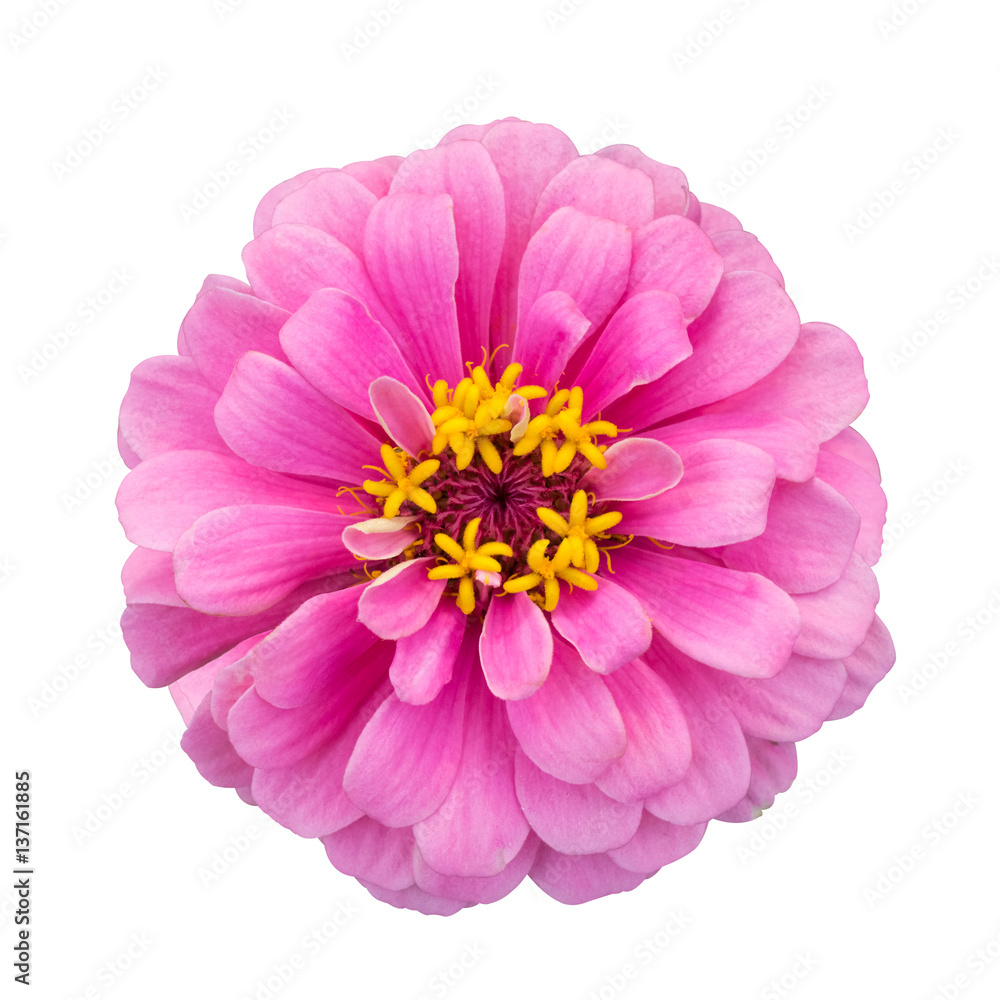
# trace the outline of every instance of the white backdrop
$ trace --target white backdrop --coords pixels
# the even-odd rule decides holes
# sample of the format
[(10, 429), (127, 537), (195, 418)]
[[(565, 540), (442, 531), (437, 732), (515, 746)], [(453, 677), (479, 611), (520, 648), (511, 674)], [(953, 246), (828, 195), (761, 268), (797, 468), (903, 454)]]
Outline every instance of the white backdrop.
[[(1000, 993), (997, 726), (1000, 579), (997, 518), (998, 336), (997, 49), (1000, 9), (988, 0), (690, 0), (504, 0), (179, 0), (155, 5), (116, 0), (7, 0), (0, 15), (0, 90), (4, 100), (0, 250), (5, 315), (2, 401), (5, 449), (0, 574), (4, 623), (3, 798), (12, 803), (15, 769), (33, 772), (33, 986), (49, 998), (479, 997), (880, 998), (992, 998)], [(175, 349), (176, 329), (206, 272), (237, 274), (257, 199), (274, 183), (308, 168), (409, 151), (463, 120), (484, 121), (508, 115), (559, 125), (585, 150), (624, 141), (684, 170), (699, 198), (726, 206), (771, 250), (803, 319), (833, 322), (853, 335), (865, 356), (873, 401), (857, 425), (878, 452), (890, 505), (880, 611), (895, 639), (899, 662), (862, 710), (801, 744), (799, 779), (758, 822), (712, 825), (700, 848), (633, 891), (574, 908), (553, 902), (527, 881), (505, 901), (442, 920), (386, 907), (329, 866), (320, 843), (299, 839), (200, 777), (175, 742), (181, 724), (167, 692), (147, 690), (132, 674), (116, 622), (124, 606), (117, 574), (128, 551), (112, 502), (124, 470), (115, 452), (116, 413), (134, 364)], [(5, 979), (11, 976), (14, 890), (0, 889)]]

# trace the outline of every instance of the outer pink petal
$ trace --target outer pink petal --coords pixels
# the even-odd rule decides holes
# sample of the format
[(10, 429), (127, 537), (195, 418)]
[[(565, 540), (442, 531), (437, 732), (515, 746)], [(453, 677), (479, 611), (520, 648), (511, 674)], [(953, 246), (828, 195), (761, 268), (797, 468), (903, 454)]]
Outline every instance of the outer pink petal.
[(515, 759), (514, 775), (517, 798), (531, 827), (547, 845), (560, 852), (573, 855), (592, 854), (624, 845), (635, 833), (642, 814), (642, 803), (624, 804), (608, 796), (593, 784), (571, 784), (553, 777), (537, 767), (523, 751), (518, 750)]
[(427, 572), (434, 562), (432, 556), (398, 563), (377, 577), (360, 598), (357, 618), (383, 639), (398, 639), (412, 635), (424, 627), (437, 607), (447, 581), (427, 579)]
[(765, 577), (628, 546), (615, 554), (617, 580), (633, 592), (651, 615), (654, 627), (678, 649), (711, 666), (743, 676), (770, 677), (779, 671), (787, 660), (801, 627), (798, 612), (790, 596)]
[(252, 769), (234, 750), (225, 731), (219, 728), (214, 721), (210, 709), (210, 697), (206, 696), (201, 702), (181, 740), (181, 746), (195, 764), (200, 774), (213, 785), (224, 787), (235, 787), (249, 783), (252, 776)]
[(523, 322), (516, 332), (516, 348), (511, 358), (524, 366), (522, 381), (528, 384), (538, 383), (549, 387), (559, 379), (573, 354), (591, 329), (591, 323), (577, 307), (571, 296), (562, 291), (554, 290), (544, 294), (535, 300)]
[(852, 427), (845, 427), (841, 432), (823, 443), (823, 450), (838, 455), (855, 463), (860, 467), (877, 482), (881, 483), (881, 473), (878, 461), (871, 447), (861, 434)]
[[(537, 299), (554, 290), (563, 291), (575, 301), (580, 311), (597, 327), (605, 320), (625, 290), (631, 257), (631, 234), (625, 226), (611, 220), (592, 217), (569, 207), (558, 209), (530, 239), (522, 260), (518, 280), (518, 329), (523, 326)], [(515, 339), (515, 356), (519, 350)]]
[(829, 586), (841, 577), (851, 556), (860, 528), (860, 517), (851, 505), (836, 491), (816, 478), (805, 483), (777, 482), (773, 491), (765, 531), (756, 537), (726, 547), (721, 554), (731, 568), (763, 574), (790, 593), (812, 592)]
[(773, 805), (776, 793), (787, 791), (795, 777), (797, 767), (796, 748), (795, 743), (778, 743), (747, 736), (746, 740), (751, 762), (751, 778), (746, 796), (732, 808), (716, 818), (728, 822), (745, 822), (759, 817), (763, 810)]
[(390, 826), (408, 826), (426, 818), (437, 810), (449, 792), (457, 774), (464, 741), (467, 685), (474, 666), (475, 648), (468, 636), (460, 653), (455, 675), (434, 701), (424, 705), (406, 704), (391, 693), (368, 723), (359, 738), (346, 769), (343, 786), (351, 800), (375, 820)]
[(686, 177), (680, 169), (660, 163), (644, 154), (637, 147), (627, 144), (615, 144), (601, 148), (596, 152), (597, 156), (609, 158), (626, 166), (639, 169), (652, 179), (654, 191), (654, 217), (658, 218), (670, 214), (684, 214), (687, 208), (689, 191)]
[(341, 535), (351, 517), (295, 508), (254, 506), (220, 508), (203, 515), (181, 538), (174, 553), (174, 570), (178, 593), (190, 606), (212, 615), (250, 615), (272, 606), (308, 580), (354, 564), (353, 557), (341, 543)]
[[(514, 789), (514, 753), (516, 745), (501, 702), (490, 694), (479, 671), (473, 670), (468, 687), (464, 735), (459, 766), (450, 790), (437, 810), (413, 826), (417, 845), (423, 860), (439, 875), (468, 878), (486, 878), (500, 874), (517, 856), (530, 832), (529, 824), (519, 805)], [(417, 883), (429, 891), (440, 891), (421, 879), (418, 864)]]
[(451, 680), (453, 669), (460, 650), (468, 619), (452, 602), (445, 601), (438, 604), (424, 627), (417, 632), (398, 640), (389, 676), (399, 701), (419, 705), (427, 704), (436, 698), (444, 685)]
[(369, 817), (362, 817), (347, 827), (321, 838), (330, 862), (342, 873), (364, 879), (390, 890), (405, 889), (413, 885), (414, 838), (411, 828), (391, 828)]
[(372, 161), (357, 161), (343, 166), (343, 171), (353, 177), (365, 186), (378, 198), (384, 197), (388, 192), (393, 176), (404, 158), (398, 155), (389, 155), (377, 158)]
[(558, 209), (568, 206), (593, 216), (614, 220), (636, 230), (653, 219), (654, 198), (652, 180), (643, 172), (610, 159), (593, 155), (584, 155), (571, 160), (548, 184), (540, 196), (533, 218), (532, 231), (537, 232), (541, 225)]
[(229, 448), (220, 437), (213, 420), (213, 410), (219, 394), (207, 381), (190, 358), (170, 356), (150, 358), (142, 362), (133, 370), (129, 387), (122, 403), (119, 420), (120, 434), (132, 451), (143, 460), (169, 450), (194, 449), (229, 453)]
[(741, 230), (742, 226), (739, 221), (734, 215), (723, 208), (705, 203), (700, 203), (701, 210), (699, 224), (706, 233), (713, 235), (720, 232), (726, 232), (734, 230)]
[(392, 182), (391, 194), (408, 193), (427, 195), (448, 194), (454, 204), (454, 223), (459, 262), (459, 269), (454, 291), (463, 359), (477, 359), (488, 345), (491, 301), (505, 236), (504, 194), (500, 177), (486, 149), (477, 141), (458, 140), (443, 146), (414, 152), (401, 164)]
[(589, 420), (608, 405), (626, 394), (636, 386), (650, 383), (690, 355), (692, 350), (686, 331), (679, 300), (672, 293), (651, 289), (629, 297), (613, 314), (604, 330), (598, 337), (582, 370), (575, 381), (584, 391), (584, 406), (583, 419)]
[(529, 876), (546, 894), (563, 903), (574, 904), (584, 903), (603, 896), (634, 889), (648, 876), (626, 870), (615, 864), (606, 853), (575, 856), (560, 853), (544, 844), (540, 847)]
[(576, 648), (585, 664), (591, 669), (601, 674), (610, 674), (643, 654), (649, 646), (652, 635), (651, 623), (640, 603), (630, 592), (619, 586), (606, 576), (602, 576), (597, 591), (587, 591), (577, 588), (570, 593), (563, 593), (551, 617), (553, 627)]
[(861, 356), (856, 344), (843, 330), (825, 323), (808, 323), (803, 325), (795, 345), (780, 364), (754, 384), (720, 402), (713, 408), (717, 411), (735, 410), (784, 415), (794, 418), (814, 433), (820, 442), (832, 437), (858, 417), (868, 402), (869, 395)]
[(842, 577), (828, 587), (812, 593), (793, 595), (802, 620), (802, 630), (793, 650), (801, 655), (822, 659), (833, 659), (848, 656), (863, 642), (869, 630), (879, 598), (879, 589), (874, 574), (864, 559), (856, 551), (852, 556)]
[(496, 697), (507, 700), (517, 700), (529, 697), (542, 685), (549, 673), (553, 655), (553, 641), (550, 626), (543, 612), (525, 593), (516, 593), (493, 598), (488, 607), (479, 644), (479, 653), (485, 678), (490, 690)]
[(639, 659), (606, 678), (606, 683), (624, 720), (628, 742), (625, 754), (598, 777), (594, 783), (605, 793), (623, 802), (638, 802), (661, 789), (682, 780), (692, 760), (692, 746), (683, 710), (667, 683)]
[(640, 873), (648, 873), (670, 864), (694, 850), (702, 839), (707, 826), (705, 822), (687, 826), (677, 825), (665, 821), (644, 810), (638, 830), (630, 842), (622, 847), (608, 852), (609, 858), (624, 869)]
[(274, 471), (331, 478), (355, 484), (363, 477), (362, 466), (377, 457), (380, 442), (360, 426), (345, 410), (333, 403), (292, 368), (264, 354), (250, 352), (240, 359), (215, 409), (215, 421), (226, 443), (238, 454), (252, 464)]
[(384, 327), (374, 319), (360, 300), (338, 289), (320, 289), (285, 323), (280, 334), (281, 343), (297, 371), (329, 399), (371, 420), (377, 420), (369, 398), (368, 385), (380, 376), (390, 376), (420, 395), (425, 391), (406, 364), (396, 343)]
[(429, 450), (435, 431), (431, 418), (423, 401), (402, 383), (388, 376), (380, 376), (369, 385), (369, 397), (371, 406), (380, 424), (393, 441), (409, 455), (416, 457), (421, 450)]
[(376, 201), (375, 195), (349, 174), (337, 169), (331, 169), (322, 172), (283, 197), (274, 208), (271, 224), (300, 223), (328, 233), (357, 254), (362, 254), (364, 228), (367, 217)]
[(202, 515), (217, 508), (253, 504), (292, 506), (336, 513), (344, 504), (330, 488), (298, 481), (251, 465), (241, 459), (203, 451), (177, 451), (163, 454), (143, 463), (124, 478), (116, 499), (121, 523), (129, 540), (147, 548), (172, 551), (182, 534)]
[(848, 500), (861, 517), (861, 524), (855, 548), (869, 565), (877, 563), (881, 554), (883, 529), (886, 521), (887, 501), (878, 481), (853, 461), (828, 449), (825, 444), (820, 450), (816, 473), (817, 478), (828, 484)]
[(427, 915), (450, 916), (473, 904), (466, 902), (432, 895), (413, 885), (401, 890), (389, 890), (359, 877), (358, 882), (376, 899), (398, 908), (415, 910)]
[(419, 375), (429, 374), (432, 381), (443, 377), (453, 384), (463, 376), (461, 346), (455, 299), (455, 287), (460, 267), (452, 202), (449, 195), (391, 194), (377, 203), (369, 217), (365, 237), (365, 261), (375, 289), (398, 325), (397, 342), (409, 367)]
[(523, 880), (533, 865), (539, 845), (537, 837), (529, 835), (518, 853), (500, 873), (487, 877), (459, 877), (442, 875), (429, 866), (418, 849), (414, 861), (414, 871), (418, 887), (440, 896), (457, 898), (473, 903), (488, 903), (497, 901), (512, 892)]
[(632, 265), (628, 283), (628, 294), (632, 296), (650, 289), (658, 289), (673, 293), (679, 300), (683, 316), (689, 321), (704, 311), (717, 288), (723, 272), (723, 259), (708, 236), (693, 222), (679, 215), (669, 215), (657, 219), (635, 234)]
[(175, 591), (172, 557), (171, 553), (137, 547), (127, 559), (123, 567), (121, 576), (127, 604), (140, 603), (156, 603), (184, 607), (185, 603)]
[(895, 650), (890, 636), (883, 622), (876, 616), (862, 645), (843, 661), (848, 675), (847, 682), (841, 695), (829, 714), (830, 719), (842, 718), (851, 714), (863, 705), (874, 686), (884, 677), (895, 661)]
[(506, 702), (508, 717), (521, 746), (537, 766), (558, 778), (573, 783), (592, 782), (611, 763), (623, 755), (626, 748), (626, 732), (621, 716), (603, 679), (588, 669), (573, 649), (562, 643), (555, 643), (552, 667), (546, 682), (528, 699)]
[(739, 270), (755, 270), (773, 277), (784, 288), (783, 276), (774, 263), (770, 254), (752, 234), (739, 229), (720, 232), (712, 234), (712, 241), (718, 251), (723, 257), (725, 272)]
[(776, 476), (797, 482), (808, 480), (815, 474), (819, 444), (805, 427), (793, 420), (784, 417), (740, 412), (733, 413), (705, 414), (643, 432), (644, 436), (660, 440), (678, 450), (705, 440), (722, 438), (742, 441), (760, 448), (770, 454), (776, 464)]
[(256, 210), (253, 225), (254, 237), (258, 236), (271, 226), (274, 209), (281, 200), (330, 168), (312, 168), (280, 183), (268, 191), (260, 201)]
[(653, 498), (620, 505), (623, 518), (618, 527), (619, 532), (663, 539), (686, 546), (709, 547), (728, 544), (757, 536), (763, 532), (768, 519), (768, 506), (775, 480), (775, 463), (769, 455), (757, 447), (734, 440), (715, 439), (684, 447), (681, 456), (684, 472), (679, 484)]

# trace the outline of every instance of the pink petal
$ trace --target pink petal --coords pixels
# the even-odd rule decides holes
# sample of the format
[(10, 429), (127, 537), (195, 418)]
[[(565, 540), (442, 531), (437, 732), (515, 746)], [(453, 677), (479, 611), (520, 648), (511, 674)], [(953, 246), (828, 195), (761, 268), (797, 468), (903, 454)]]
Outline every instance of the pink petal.
[(753, 235), (740, 229), (714, 233), (711, 240), (724, 260), (724, 272), (743, 270), (759, 271), (773, 278), (784, 288), (783, 276), (774, 263), (770, 254)]
[(637, 887), (648, 876), (626, 870), (612, 862), (606, 853), (575, 856), (560, 853), (542, 843), (530, 873), (532, 880), (548, 895), (560, 902), (568, 904), (577, 904), (615, 893), (629, 891)]
[(409, 367), (419, 375), (428, 374), (432, 380), (444, 378), (453, 384), (463, 376), (460, 337), (455, 299), (455, 288), (460, 266), (452, 201), (448, 195), (391, 194), (376, 204), (369, 217), (365, 237), (365, 262), (375, 289), (398, 325), (397, 343)]
[(878, 483), (882, 482), (879, 464), (871, 447), (861, 434), (851, 427), (845, 427), (841, 432), (823, 443), (823, 450), (849, 460), (855, 463)]
[(353, 566), (353, 558), (341, 542), (341, 535), (351, 517), (288, 507), (247, 506), (221, 508), (204, 515), (181, 537), (173, 555), (177, 591), (189, 605), (208, 614), (251, 615), (272, 606), (308, 580), (324, 575), (333, 569)]
[(414, 634), (398, 639), (389, 677), (399, 701), (419, 705), (427, 704), (436, 698), (444, 685), (449, 682), (460, 650), (468, 619), (451, 601), (445, 601), (438, 604), (424, 627)]
[(415, 541), (417, 534), (409, 526), (420, 519), (415, 516), (386, 518), (378, 517), (346, 526), (342, 534), (342, 541), (346, 549), (354, 555), (364, 559), (379, 560), (392, 558), (400, 554)]
[(610, 763), (623, 755), (626, 748), (626, 734), (623, 721), (603, 678), (589, 670), (573, 649), (562, 643), (555, 643), (551, 670), (545, 683), (530, 698), (506, 702), (508, 718), (521, 746), (536, 765), (546, 772), (571, 783), (592, 782)]
[(292, 368), (264, 354), (250, 352), (240, 359), (215, 409), (215, 421), (226, 443), (238, 454), (252, 464), (279, 472), (326, 477), (355, 484), (363, 477), (362, 466), (377, 457), (380, 442), (362, 428), (345, 410), (333, 403)]
[(825, 444), (820, 450), (815, 476), (843, 495), (860, 516), (861, 524), (855, 547), (864, 560), (870, 565), (877, 563), (881, 554), (883, 529), (886, 521), (887, 501), (878, 481), (853, 461), (828, 449)]
[(116, 499), (121, 523), (129, 539), (147, 548), (172, 551), (182, 534), (203, 514), (217, 508), (257, 503), (275, 506), (291, 506), (336, 513), (344, 504), (331, 489), (295, 480), (251, 465), (241, 459), (203, 451), (178, 451), (166, 453), (144, 462), (124, 478)]
[[(514, 789), (514, 754), (516, 745), (501, 702), (490, 694), (480, 673), (474, 670), (468, 687), (464, 736), (459, 767), (450, 790), (437, 810), (414, 826), (416, 841), (422, 859), (437, 875), (470, 878), (486, 878), (500, 874), (517, 856), (530, 832), (529, 823), (519, 805)], [(428, 891), (438, 891), (421, 879), (418, 864), (417, 882)]]
[(773, 804), (776, 794), (787, 790), (794, 779), (797, 767), (795, 743), (776, 743), (747, 736), (746, 740), (751, 762), (751, 778), (746, 796), (732, 808), (716, 818), (728, 822), (743, 822), (759, 817), (764, 809), (769, 808)]
[(430, 415), (421, 399), (402, 383), (388, 376), (380, 376), (369, 385), (369, 400), (377, 419), (391, 439), (408, 454), (415, 457), (422, 451), (429, 451), (435, 431)]
[(687, 208), (688, 198), (687, 178), (682, 171), (675, 167), (663, 164), (647, 156), (636, 147), (628, 144), (613, 144), (597, 150), (595, 155), (612, 159), (626, 166), (639, 169), (652, 179), (654, 191), (654, 217), (658, 218), (670, 214), (683, 214)]
[[(248, 638), (220, 656), (180, 678), (169, 686), (170, 693), (186, 724), (190, 723), (196, 709), (207, 695), (211, 695), (210, 706), (215, 719), (214, 700), (214, 693), (220, 674), (224, 674), (269, 633), (265, 632)], [(218, 722), (219, 728), (225, 730), (225, 724)]]
[(741, 230), (742, 226), (737, 218), (731, 213), (720, 207), (701, 202), (701, 209), (700, 226), (707, 233), (713, 235), (717, 233), (735, 230)]
[(793, 595), (802, 620), (802, 630), (793, 650), (800, 655), (822, 659), (835, 659), (849, 655), (863, 642), (871, 624), (879, 598), (879, 589), (874, 574), (864, 559), (856, 551), (851, 557), (842, 577), (824, 589), (811, 593)]
[(406, 827), (399, 829), (386, 826), (369, 817), (362, 817), (347, 827), (321, 838), (330, 862), (342, 873), (371, 881), (388, 889), (406, 889), (413, 884), (414, 837), (412, 831)]
[(812, 592), (829, 586), (841, 577), (853, 552), (860, 526), (860, 517), (851, 505), (836, 491), (816, 478), (805, 483), (777, 482), (772, 493), (766, 528), (761, 535), (726, 547), (721, 555), (731, 568), (763, 574), (789, 593)]
[(592, 216), (613, 220), (635, 230), (653, 219), (654, 198), (652, 181), (645, 173), (610, 159), (593, 155), (583, 155), (572, 160), (551, 179), (539, 198), (532, 224), (532, 231), (536, 232), (558, 209), (568, 206)]
[(657, 439), (678, 450), (708, 439), (732, 439), (756, 446), (771, 455), (776, 464), (776, 475), (781, 478), (796, 481), (808, 481), (815, 473), (818, 450), (816, 441), (804, 426), (788, 418), (741, 412), (705, 414), (657, 428), (644, 431), (643, 436)]
[(656, 638), (645, 658), (668, 682), (683, 712), (691, 741), (692, 753), (691, 762), (681, 781), (659, 791), (645, 800), (645, 808), (662, 820), (682, 825), (699, 824), (734, 806), (746, 794), (750, 778), (750, 759), (742, 729), (720, 694), (688, 657)]
[(258, 204), (253, 223), (253, 231), (255, 238), (272, 226), (272, 218), (275, 208), (282, 199), (307, 183), (312, 179), (326, 172), (330, 168), (312, 168), (280, 183), (268, 191)]
[(427, 818), (440, 807), (455, 780), (464, 743), (466, 691), (475, 656), (474, 640), (467, 637), (460, 654), (455, 675), (434, 701), (424, 705), (406, 704), (391, 693), (364, 728), (346, 769), (344, 787), (351, 800), (373, 819), (390, 826), (406, 826)]
[[(731, 395), (756, 382), (776, 367), (791, 349), (798, 335), (799, 319), (791, 300), (774, 280), (757, 272), (741, 271), (723, 275), (709, 305), (688, 328), (688, 335), (694, 350), (692, 356), (681, 362), (654, 383), (637, 389), (613, 405), (605, 416), (620, 426), (630, 426), (640, 430), (666, 418)], [(659, 224), (679, 217), (670, 216), (653, 224)]]
[(786, 663), (801, 627), (797, 608), (788, 594), (762, 576), (644, 550), (632, 545), (616, 552), (615, 563), (619, 582), (633, 592), (650, 614), (654, 628), (680, 650), (708, 665), (743, 676), (771, 677)]
[(638, 827), (642, 812), (642, 803), (624, 804), (611, 798), (592, 784), (571, 784), (553, 777), (538, 768), (523, 751), (518, 750), (515, 759), (514, 775), (517, 798), (531, 827), (544, 842), (556, 850), (571, 855), (592, 854), (621, 846), (629, 841)]
[(658, 496), (676, 487), (685, 470), (679, 455), (670, 447), (648, 437), (631, 437), (610, 445), (604, 453), (606, 469), (591, 468), (580, 481), (580, 487), (592, 491), (600, 501), (630, 501), (643, 500)]
[(357, 618), (383, 639), (398, 639), (412, 635), (424, 627), (438, 605), (447, 581), (427, 579), (427, 572), (435, 562), (434, 557), (426, 557), (397, 564), (379, 575), (360, 597)]
[(133, 370), (129, 387), (122, 403), (119, 420), (121, 436), (136, 455), (143, 459), (171, 450), (192, 449), (230, 453), (214, 425), (213, 412), (219, 394), (207, 381), (190, 358), (170, 356), (151, 358), (143, 361)]
[(595, 784), (605, 793), (622, 802), (637, 802), (683, 779), (692, 759), (692, 746), (683, 710), (667, 683), (639, 659), (606, 678), (606, 683), (624, 720), (628, 742), (625, 754), (596, 779)]
[(867, 403), (869, 395), (861, 356), (856, 344), (843, 330), (825, 323), (802, 324), (799, 336), (791, 350), (780, 364), (754, 384), (717, 404), (716, 411), (737, 410), (771, 414), (778, 413), (794, 418), (805, 426), (821, 441), (832, 437), (858, 417)]
[(602, 674), (609, 674), (642, 655), (650, 644), (652, 633), (650, 621), (638, 600), (629, 592), (603, 575), (596, 591), (586, 591), (575, 587), (570, 593), (563, 592), (555, 609), (551, 614), (552, 626), (577, 649), (583, 661), (590, 669)]
[(154, 603), (185, 607), (185, 603), (176, 592), (174, 581), (172, 553), (137, 547), (124, 563), (121, 576), (127, 604), (140, 603)]
[(384, 197), (388, 192), (393, 176), (404, 158), (397, 155), (390, 155), (377, 158), (371, 161), (357, 161), (343, 166), (343, 171), (353, 177), (365, 186), (378, 198)]
[(318, 595), (305, 602), (272, 631), (253, 651), (247, 659), (256, 691), (263, 699), (280, 708), (296, 708), (310, 700), (350, 663), (367, 652), (378, 641), (373, 633), (357, 621), (358, 600), (364, 586), (355, 586), (331, 593)]
[(286, 223), (300, 223), (327, 233), (359, 255), (362, 251), (365, 222), (376, 201), (375, 195), (347, 173), (336, 168), (322, 172), (283, 197), (276, 205), (272, 216), (271, 225)]
[(650, 499), (620, 505), (623, 518), (617, 529), (622, 533), (648, 536), (688, 546), (709, 547), (728, 544), (761, 535), (767, 523), (769, 501), (775, 481), (775, 463), (768, 454), (755, 446), (732, 440), (717, 439), (683, 447), (680, 457), (683, 462), (683, 476), (673, 488)]
[(611, 220), (589, 216), (569, 207), (558, 209), (532, 236), (522, 259), (518, 281), (518, 328), (523, 327), (537, 299), (555, 289), (572, 297), (581, 313), (597, 327), (605, 320), (624, 292), (631, 259), (631, 235), (626, 227)]
[(591, 329), (591, 323), (580, 311), (571, 297), (563, 291), (555, 290), (543, 294), (535, 300), (516, 334), (515, 348), (512, 355), (513, 360), (525, 366), (522, 381), (531, 384), (553, 385), (559, 378), (573, 354)]
[(419, 395), (424, 390), (406, 364), (397, 345), (385, 328), (372, 317), (363, 302), (338, 289), (320, 289), (285, 323), (280, 334), (281, 343), (296, 370), (330, 400), (371, 420), (377, 420), (368, 395), (368, 385), (380, 376), (387, 375), (401, 382)]
[(662, 820), (644, 810), (638, 830), (628, 844), (608, 852), (609, 858), (624, 869), (640, 873), (654, 871), (679, 859), (694, 850), (702, 839), (707, 826), (704, 822), (688, 826), (676, 825)]
[(428, 915), (450, 916), (473, 904), (466, 902), (432, 895), (412, 885), (402, 890), (390, 890), (363, 879), (358, 879), (361, 885), (376, 899), (398, 908), (415, 910)]
[(418, 850), (414, 862), (414, 870), (418, 887), (441, 896), (459, 898), (472, 903), (488, 903), (497, 901), (512, 892), (525, 878), (533, 865), (539, 845), (537, 837), (530, 835), (516, 855), (500, 873), (487, 877), (458, 877), (443, 875), (431, 868)]
[(249, 783), (254, 771), (234, 750), (225, 732), (216, 725), (210, 712), (210, 700), (207, 695), (201, 702), (181, 740), (181, 746), (195, 764), (200, 774), (213, 785), (224, 787), (235, 787)]
[(689, 321), (704, 311), (716, 290), (723, 272), (723, 260), (710, 239), (694, 222), (679, 215), (667, 215), (646, 225), (635, 235), (631, 270), (628, 283), (628, 295), (633, 296), (647, 290), (657, 289), (674, 294), (680, 302), (683, 317)]
[(548, 676), (553, 654), (553, 642), (551, 630), (543, 611), (524, 593), (516, 593), (494, 598), (488, 607), (479, 644), (479, 653), (484, 674), (490, 690), (496, 697), (507, 700), (517, 700), (529, 697), (541, 686)]
[(504, 193), (499, 175), (487, 151), (480, 142), (460, 140), (428, 150), (419, 150), (408, 156), (398, 169), (391, 187), (391, 194), (450, 195), (454, 208), (454, 224), (459, 263), (458, 275), (454, 290), (463, 359), (478, 359), (488, 344), (491, 301), (505, 236)]
[(895, 650), (890, 636), (883, 622), (876, 616), (873, 620), (865, 641), (849, 656), (845, 657), (843, 661), (847, 674), (847, 681), (841, 696), (831, 710), (828, 717), (834, 719), (846, 717), (861, 707), (874, 687), (887, 673), (895, 661)]
[[(636, 386), (650, 383), (690, 355), (692, 350), (687, 335), (679, 301), (673, 294), (654, 289), (630, 296), (613, 314), (603, 332), (599, 335), (583, 368), (575, 381), (583, 389), (585, 404), (583, 419), (591, 419), (608, 405), (626, 394)], [(627, 343), (628, 350), (621, 349)]]

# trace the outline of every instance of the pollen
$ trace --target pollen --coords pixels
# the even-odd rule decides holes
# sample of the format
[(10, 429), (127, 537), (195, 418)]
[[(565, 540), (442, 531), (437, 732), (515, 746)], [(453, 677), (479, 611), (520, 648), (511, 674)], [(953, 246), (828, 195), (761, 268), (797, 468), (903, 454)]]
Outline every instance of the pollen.
[(543, 590), (543, 596), (540, 602), (543, 610), (551, 612), (556, 608), (560, 594), (560, 581), (592, 591), (598, 588), (598, 580), (572, 566), (570, 541), (566, 539), (560, 544), (551, 560), (544, 554), (550, 543), (546, 538), (533, 543), (527, 554), (527, 562), (531, 572), (504, 582), (504, 590), (509, 593), (529, 591), (541, 586)]
[(430, 580), (458, 580), (457, 606), (466, 615), (471, 614), (476, 605), (475, 578), (478, 574), (499, 574), (503, 568), (495, 556), (511, 557), (514, 553), (508, 544), (494, 541), (476, 545), (481, 519), (477, 517), (469, 521), (462, 532), (461, 544), (444, 532), (434, 535), (434, 544), (455, 562), (435, 566), (427, 572)]
[(384, 498), (383, 517), (390, 518), (397, 515), (403, 502), (409, 501), (431, 514), (438, 512), (435, 500), (421, 485), (439, 469), (440, 461), (433, 459), (422, 462), (411, 468), (411, 458), (388, 444), (382, 444), (380, 452), (385, 467), (366, 466), (384, 474), (387, 478), (380, 481), (366, 480), (362, 483), (363, 489), (370, 494)]
[(571, 390), (560, 390), (553, 395), (544, 412), (530, 421), (523, 437), (514, 447), (513, 456), (526, 456), (539, 447), (543, 475), (548, 476), (565, 471), (579, 451), (594, 467), (602, 469), (607, 465), (602, 448), (593, 441), (596, 435), (616, 437), (619, 429), (612, 423), (602, 420), (581, 424), (583, 396), (581, 387), (575, 387)]
[(594, 538), (608, 538), (607, 531), (622, 520), (622, 514), (614, 511), (587, 518), (587, 493), (583, 490), (577, 490), (573, 495), (568, 519), (552, 508), (537, 508), (538, 517), (548, 528), (564, 540), (559, 546), (567, 545), (570, 556), (570, 564), (579, 569), (584, 569), (589, 573), (597, 572), (600, 564), (600, 554)]

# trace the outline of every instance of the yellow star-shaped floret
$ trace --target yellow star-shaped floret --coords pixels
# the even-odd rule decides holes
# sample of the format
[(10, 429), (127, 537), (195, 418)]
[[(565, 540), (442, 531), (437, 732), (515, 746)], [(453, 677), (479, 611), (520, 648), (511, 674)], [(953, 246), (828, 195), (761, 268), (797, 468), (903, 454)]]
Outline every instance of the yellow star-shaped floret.
[(541, 603), (543, 610), (552, 612), (558, 604), (560, 589), (560, 580), (593, 592), (598, 588), (598, 580), (571, 566), (571, 552), (569, 540), (561, 542), (554, 557), (550, 559), (544, 555), (549, 543), (548, 539), (542, 539), (532, 544), (527, 555), (528, 565), (532, 572), (506, 581), (503, 589), (509, 593), (528, 591), (542, 584), (545, 598)]
[(489, 542), (476, 546), (481, 518), (474, 518), (466, 526), (462, 534), (461, 545), (447, 534), (437, 533), (434, 537), (435, 544), (455, 562), (436, 566), (428, 571), (428, 578), (432, 580), (458, 579), (457, 605), (462, 612), (468, 615), (474, 610), (476, 601), (473, 575), (478, 571), (500, 573), (502, 566), (494, 557), (498, 555), (510, 557), (513, 553), (511, 547), (501, 542)]
[(420, 485), (438, 470), (441, 461), (432, 459), (420, 463), (411, 469), (409, 456), (387, 444), (382, 444), (380, 451), (384, 467), (365, 466), (384, 473), (389, 478), (379, 481), (365, 480), (361, 486), (367, 493), (384, 498), (383, 517), (390, 518), (397, 515), (403, 502), (410, 501), (429, 513), (437, 513), (436, 500)]
[(597, 572), (600, 562), (600, 555), (594, 537), (606, 537), (605, 533), (621, 521), (623, 514), (614, 511), (587, 518), (587, 493), (583, 490), (577, 490), (572, 499), (568, 520), (552, 508), (537, 508), (536, 512), (544, 525), (565, 540), (560, 545), (567, 544), (570, 555), (570, 564), (591, 573)]

